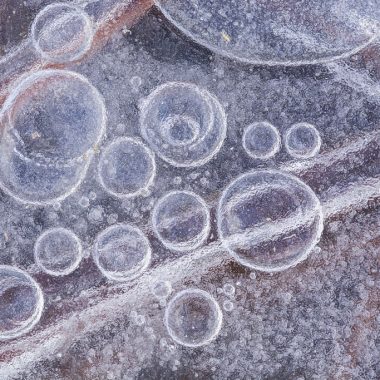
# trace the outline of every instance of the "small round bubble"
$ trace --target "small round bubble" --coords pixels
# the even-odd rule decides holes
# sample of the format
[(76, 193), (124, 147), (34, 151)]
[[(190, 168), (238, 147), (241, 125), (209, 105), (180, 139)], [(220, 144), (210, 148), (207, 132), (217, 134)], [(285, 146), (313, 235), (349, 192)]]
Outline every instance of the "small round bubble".
[(144, 144), (137, 140), (130, 138), (120, 138), (108, 145), (102, 154), (98, 166), (98, 170), (100, 182), (107, 192), (116, 197), (134, 197), (140, 195), (152, 185), (155, 177), (156, 169), (154, 156), (150, 150)]
[(228, 312), (232, 311), (234, 308), (234, 304), (229, 300), (225, 300), (223, 303), (223, 309)]
[(107, 228), (96, 237), (93, 250), (93, 258), (100, 271), (108, 278), (115, 281), (126, 281), (131, 280), (139, 276), (146, 270), (150, 263), (151, 257), (151, 249), (150, 244), (147, 238), (140, 229), (132, 225), (121, 223)]
[(243, 137), (243, 146), (247, 153), (253, 158), (265, 160), (271, 158), (277, 154), (281, 146), (281, 138), (279, 133), (277, 129), (271, 124), (267, 122), (259, 122), (249, 125), (244, 132)]
[(158, 299), (165, 299), (170, 295), (172, 291), (172, 287), (170, 282), (165, 280), (159, 280), (155, 282), (154, 282), (151, 287), (152, 294)]
[(292, 157), (301, 159), (305, 159), (313, 157), (319, 153), (321, 146), (321, 138), (319, 133), (315, 126), (307, 123), (299, 123), (294, 125), (285, 133), (285, 147), (287, 151)]
[(31, 35), (34, 46), (43, 58), (49, 61), (61, 63), (76, 60), (82, 57), (88, 51), (91, 46), (93, 38), (93, 30), (91, 21), (87, 14), (80, 8), (70, 4), (62, 3), (56, 3), (47, 6), (37, 15), (32, 25)]
[(223, 316), (220, 307), (214, 298), (208, 293), (202, 290), (196, 289), (186, 289), (176, 294), (170, 301), (167, 306), (165, 313), (165, 324), (170, 335), (175, 342), (182, 345), (190, 347), (198, 347), (208, 344), (217, 337), (221, 329)]
[(295, 265), (305, 259), (319, 241), (323, 228), (323, 216), (320, 202), (313, 191), (303, 182), (294, 176), (287, 173), (274, 170), (260, 170), (253, 172), (247, 173), (239, 177), (224, 190), (218, 208), (218, 231), (223, 244), (237, 261), (250, 268), (269, 272), (280, 271)]
[(5, 340), (15, 338), (27, 333), (37, 324), (40, 319), (43, 310), (44, 302), (43, 294), (41, 289), (37, 282), (30, 277), (27, 273), (19, 269), (9, 266), (1, 265), (0, 270), (0, 340)]
[(72, 273), (80, 264), (82, 257), (82, 244), (78, 237), (70, 230), (63, 228), (52, 228), (40, 235), (35, 244), (34, 250), (35, 260), (36, 262), (43, 271), (53, 276), (63, 276)]
[(231, 284), (226, 284), (223, 286), (223, 290), (225, 294), (229, 296), (233, 296), (235, 293), (235, 287)]
[(193, 192), (183, 191), (172, 191), (167, 194), (158, 201), (153, 210), (152, 220), (153, 228), (160, 240), (167, 248), (177, 251), (189, 251), (195, 249), (204, 243), (209, 234), (210, 226), (210, 217), (208, 208), (203, 199)]

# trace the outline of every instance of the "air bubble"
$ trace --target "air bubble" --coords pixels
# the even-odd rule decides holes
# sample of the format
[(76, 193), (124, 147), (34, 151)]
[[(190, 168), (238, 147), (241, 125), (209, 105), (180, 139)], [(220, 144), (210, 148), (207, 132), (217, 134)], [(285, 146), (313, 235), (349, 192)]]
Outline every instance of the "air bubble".
[(153, 210), (152, 219), (153, 228), (160, 240), (167, 248), (177, 251), (188, 251), (193, 250), (203, 244), (209, 235), (210, 227), (210, 217), (207, 205), (202, 198), (193, 192), (183, 191), (173, 191), (168, 193), (158, 201)]
[(228, 296), (233, 296), (235, 293), (235, 287), (231, 284), (225, 284), (223, 287), (223, 289), (224, 293)]
[(239, 61), (257, 64), (282, 65), (296, 65), (320, 63), (351, 55), (365, 47), (376, 38), (380, 19), (379, 3), (372, 1), (331, 1), (310, 0), (306, 1), (288, 0), (284, 2), (275, 1), (232, 1), (154, 0), (167, 19), (192, 40), (217, 53)]
[(0, 270), (0, 340), (12, 339), (27, 333), (37, 324), (40, 319), (44, 305), (43, 293), (39, 285), (25, 272), (19, 269), (9, 266), (1, 265)]
[(165, 312), (165, 324), (170, 335), (175, 342), (182, 345), (190, 347), (198, 347), (208, 344), (217, 337), (221, 329), (223, 316), (220, 307), (214, 298), (208, 293), (202, 290), (196, 289), (186, 289), (176, 294), (169, 302)]
[(274, 170), (260, 170), (255, 172), (244, 174), (231, 183), (224, 191), (218, 207), (218, 227), (219, 235), (223, 243), (237, 261), (244, 265), (253, 269), (270, 272), (283, 270), (297, 264), (305, 259), (319, 241), (323, 228), (323, 216), (320, 202), (312, 190), (304, 183), (293, 175)]
[(232, 311), (234, 308), (234, 304), (229, 300), (225, 300), (223, 303), (223, 309), (228, 312)]
[(319, 151), (321, 147), (321, 138), (319, 133), (317, 129), (313, 125), (306, 123), (299, 123), (294, 125), (285, 133), (285, 146), (287, 151), (292, 157), (296, 158), (305, 159), (310, 158), (316, 155)]
[(172, 287), (170, 282), (168, 281), (162, 280), (158, 280), (152, 284), (151, 289), (152, 293), (156, 298), (160, 300), (164, 300), (170, 295), (172, 291)]
[(106, 111), (104, 101), (97, 89), (82, 75), (70, 71), (60, 70), (43, 70), (30, 75), (20, 82), (12, 91), (5, 103), (1, 113), (1, 121), (7, 137), (14, 142), (15, 149), (20, 156), (46, 166), (67, 166), (80, 159), (80, 163), (87, 158), (86, 154), (93, 150), (104, 134), (106, 123)]
[(67, 275), (76, 270), (80, 263), (82, 258), (82, 244), (78, 237), (70, 230), (63, 228), (52, 228), (40, 235), (36, 242), (34, 249), (35, 260), (39, 267), (45, 272), (53, 276), (62, 276)]
[(281, 138), (279, 133), (277, 129), (271, 124), (267, 122), (260, 122), (249, 125), (244, 133), (243, 138), (243, 146), (247, 153), (253, 158), (265, 160), (271, 158), (277, 154), (280, 149), (281, 145)]
[(179, 167), (190, 167), (203, 165), (214, 157), (221, 148), (226, 135), (226, 116), (222, 107), (218, 100), (207, 91), (189, 83), (172, 82), (157, 87), (141, 104), (141, 132), (143, 137), (160, 157), (171, 165)]
[(31, 33), (33, 44), (36, 49), (43, 58), (49, 61), (61, 63), (70, 61), (74, 61), (80, 58), (90, 49), (93, 38), (93, 30), (91, 21), (87, 14), (81, 9), (75, 6), (64, 3), (57, 3), (46, 6), (36, 17), (32, 25)]
[(94, 244), (93, 255), (94, 260), (100, 271), (108, 278), (115, 281), (126, 281), (131, 280), (139, 276), (146, 270), (150, 263), (151, 257), (151, 248), (148, 239), (139, 228), (128, 224), (117, 224), (107, 228), (97, 236)]
[(98, 169), (100, 182), (107, 192), (116, 197), (134, 197), (140, 195), (151, 186), (154, 180), (156, 171), (155, 160), (151, 151), (144, 144), (137, 140), (130, 138), (119, 138), (110, 144), (104, 151), (100, 159)]

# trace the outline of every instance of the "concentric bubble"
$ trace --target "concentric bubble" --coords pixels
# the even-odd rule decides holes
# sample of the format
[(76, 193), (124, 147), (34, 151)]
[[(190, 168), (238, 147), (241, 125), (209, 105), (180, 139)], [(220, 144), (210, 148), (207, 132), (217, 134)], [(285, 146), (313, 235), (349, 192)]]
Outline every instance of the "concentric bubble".
[(88, 51), (91, 46), (93, 38), (93, 30), (91, 21), (87, 14), (80, 8), (70, 4), (64, 3), (57, 3), (46, 6), (36, 17), (32, 25), (31, 35), (34, 46), (43, 58), (49, 61), (62, 63), (79, 59)]
[(7, 98), (1, 113), (1, 121), (6, 135), (14, 141), (16, 150), (18, 154), (39, 164), (61, 166), (67, 165), (81, 158), (92, 149), (100, 140), (105, 130), (106, 120), (106, 111), (103, 99), (95, 87), (91, 85), (85, 77), (74, 72), (62, 70), (43, 70), (35, 73), (25, 78), (13, 89), (11, 95)]
[(263, 160), (268, 159), (276, 155), (280, 149), (281, 145), (281, 138), (278, 130), (271, 124), (267, 122), (259, 122), (249, 125), (244, 132), (243, 137), (243, 146), (247, 153), (253, 158), (259, 159)]
[(117, 197), (132, 197), (140, 195), (143, 191), (149, 188), (154, 181), (156, 170), (154, 154), (141, 142), (135, 139), (129, 138), (120, 138), (110, 144), (103, 152), (99, 161), (98, 170), (100, 182), (107, 192)]
[(298, 0), (276, 1), (266, 0), (244, 1), (229, 1), (211, 0), (205, 1), (183, 0), (155, 0), (155, 2), (168, 20), (182, 32), (198, 43), (217, 53), (236, 60), (256, 64), (283, 65), (292, 65), (311, 64), (329, 61), (351, 55), (370, 44), (378, 36), (380, 17), (380, 9), (377, 1), (335, 0)]
[(126, 224), (116, 224), (102, 231), (96, 238), (93, 251), (93, 258), (100, 271), (108, 278), (115, 281), (127, 281), (135, 278), (142, 274), (150, 264), (151, 256), (151, 249), (149, 241), (139, 228)]
[(299, 123), (294, 125), (285, 133), (285, 147), (287, 151), (292, 157), (296, 158), (305, 159), (310, 158), (316, 155), (320, 150), (322, 142), (320, 135), (317, 129), (313, 125), (306, 123)]
[(141, 134), (157, 155), (170, 164), (179, 167), (190, 167), (202, 165), (209, 161), (220, 150), (226, 135), (226, 115), (219, 101), (207, 91), (199, 88), (193, 84), (176, 82), (170, 82), (158, 87), (142, 102), (141, 111)]
[(153, 228), (160, 240), (167, 248), (177, 251), (188, 251), (193, 250), (203, 244), (209, 235), (210, 225), (210, 217), (207, 205), (202, 198), (193, 192), (183, 191), (172, 191), (167, 194), (158, 201), (153, 210), (152, 219)]
[(173, 340), (179, 344), (190, 347), (198, 347), (208, 344), (218, 336), (222, 325), (223, 315), (221, 310), (215, 299), (208, 293), (202, 290), (196, 289), (186, 289), (176, 294), (169, 302), (165, 312), (165, 324), (169, 333)]
[(77, 236), (70, 230), (63, 228), (52, 228), (40, 235), (35, 244), (34, 251), (35, 261), (43, 271), (53, 276), (63, 276), (72, 273), (80, 264), (82, 257), (82, 247), (81, 242)]
[(242, 175), (230, 184), (224, 191), (218, 206), (218, 230), (220, 239), (236, 260), (247, 267), (267, 272), (280, 271), (295, 265), (304, 260), (319, 241), (323, 228), (323, 217), (320, 202), (312, 190), (304, 183), (293, 175), (274, 170), (262, 170)]
[(19, 269), (9, 266), (1, 265), (0, 271), (0, 340), (5, 340), (15, 338), (27, 333), (37, 324), (40, 319), (43, 309), (44, 303), (43, 294), (39, 285), (25, 272)]

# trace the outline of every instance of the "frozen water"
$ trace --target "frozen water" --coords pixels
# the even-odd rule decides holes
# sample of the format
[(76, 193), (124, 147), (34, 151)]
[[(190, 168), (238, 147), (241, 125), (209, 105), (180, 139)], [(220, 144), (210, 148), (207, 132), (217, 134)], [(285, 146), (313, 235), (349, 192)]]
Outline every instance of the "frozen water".
[(319, 153), (322, 143), (320, 135), (316, 127), (310, 124), (306, 123), (300, 123), (292, 125), (286, 133), (284, 138), (285, 142), (285, 147), (287, 151), (292, 157), (296, 158), (305, 159), (313, 157)]
[(220, 307), (214, 298), (208, 293), (202, 290), (196, 289), (186, 289), (176, 294), (170, 301), (165, 311), (165, 324), (172, 339), (179, 344), (190, 347), (196, 347), (208, 344), (217, 337), (221, 328), (223, 316)]
[(74, 61), (82, 57), (88, 51), (92, 44), (93, 34), (92, 22), (86, 13), (80, 8), (70, 4), (64, 3), (57, 3), (46, 6), (36, 17), (32, 25), (31, 35), (34, 46), (44, 59), (54, 62), (59, 62)]
[(148, 189), (153, 184), (156, 170), (155, 159), (151, 151), (142, 143), (136, 139), (128, 138), (120, 138), (113, 142), (104, 150), (100, 159), (98, 169), (100, 181), (105, 190), (114, 196), (119, 197), (134, 197), (140, 195), (143, 191)]
[(131, 225), (121, 223), (107, 228), (100, 233), (96, 238), (93, 249), (93, 258), (100, 271), (108, 278), (115, 281), (124, 281), (131, 280), (137, 277), (149, 266), (151, 258), (151, 249), (149, 241), (139, 228)]
[(247, 127), (244, 133), (243, 138), (243, 144), (244, 148), (249, 155), (254, 158), (263, 160), (268, 159), (276, 155), (280, 149), (281, 145), (281, 137), (278, 130), (271, 124), (267, 122), (257, 122)]
[(164, 160), (174, 166), (181, 167), (190, 167), (203, 165), (210, 160), (220, 149), (226, 136), (226, 116), (220, 103), (213, 95), (206, 90), (189, 83), (170, 82), (156, 88), (141, 104), (141, 134), (157, 154)]
[(195, 249), (205, 242), (209, 234), (210, 226), (210, 219), (208, 207), (201, 197), (192, 192), (184, 191), (172, 191), (167, 194), (158, 201), (154, 208), (152, 215), (152, 222), (153, 228), (160, 240), (167, 248), (177, 251), (189, 251)]
[(318, 242), (323, 228), (323, 218), (320, 202), (312, 190), (300, 180), (289, 174), (273, 170), (261, 170), (244, 174), (232, 182), (224, 191), (218, 207), (218, 229), (220, 238), (231, 253), (240, 263), (251, 268), (264, 271), (280, 271), (295, 265), (305, 259)]
[(40, 235), (35, 244), (34, 251), (35, 261), (43, 271), (53, 276), (63, 276), (72, 273), (80, 264), (82, 257), (82, 247), (81, 242), (77, 236), (70, 230), (63, 228), (51, 228)]
[(45, 165), (66, 165), (77, 159), (81, 158), (98, 144), (105, 130), (106, 120), (106, 112), (103, 99), (94, 86), (83, 76), (74, 72), (65, 70), (43, 70), (26, 77), (15, 86), (3, 107), (0, 115), (4, 134), (14, 141), (15, 149), (19, 155)]
[(327, 61), (352, 54), (367, 45), (377, 36), (380, 19), (379, 5), (377, 1), (335, 0), (308, 0), (304, 1), (292, 0), (284, 2), (263, 0), (246, 2), (236, 0), (230, 1), (154, 0), (169, 21), (196, 42), (218, 53), (240, 61), (262, 64), (296, 65)]
[(42, 292), (39, 285), (25, 272), (12, 266), (0, 265), (0, 340), (12, 339), (29, 332), (36, 324), (39, 320), (43, 311), (44, 301)]

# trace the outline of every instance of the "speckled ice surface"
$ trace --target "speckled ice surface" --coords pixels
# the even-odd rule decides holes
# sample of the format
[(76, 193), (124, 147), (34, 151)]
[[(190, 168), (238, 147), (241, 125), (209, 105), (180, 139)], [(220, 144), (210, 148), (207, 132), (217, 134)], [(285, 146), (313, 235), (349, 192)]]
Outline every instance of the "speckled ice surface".
[[(20, 204), (4, 193), (0, 193), (0, 263), (24, 268), (40, 283), (46, 301), (41, 319), (33, 331), (19, 338), (0, 343), (0, 379), (7, 379), (272, 379), (378, 379), (380, 375), (379, 359), (380, 341), (379, 331), (380, 169), (380, 85), (380, 48), (375, 44), (350, 59), (322, 65), (287, 68), (244, 65), (216, 55), (176, 34), (171, 25), (156, 10), (151, 12), (132, 29), (116, 35), (104, 48), (87, 62), (70, 68), (87, 77), (104, 97), (108, 118), (107, 129), (83, 182), (78, 190), (60, 203), (42, 207)], [(219, 152), (203, 166), (188, 168), (175, 167), (156, 156), (156, 173), (154, 185), (140, 197), (119, 199), (107, 193), (98, 181), (97, 168), (103, 148), (115, 139), (124, 136), (140, 139), (140, 108), (143, 100), (158, 86), (170, 81), (191, 82), (213, 94), (224, 108), (227, 116), (227, 136)], [(216, 214), (217, 204), (226, 186), (239, 175), (258, 168), (282, 170), (298, 176), (315, 192), (321, 203), (325, 221), (321, 240), (305, 261), (290, 269), (272, 274), (251, 270), (237, 263), (221, 246), (217, 231)], [(165, 304), (152, 296), (151, 287), (156, 280), (170, 280), (174, 294), (189, 287), (206, 290), (218, 301), (223, 313), (223, 325), (217, 338), (207, 345), (196, 348), (183, 347), (171, 339), (164, 324)], [(170, 252), (155, 236), (151, 222), (151, 213), (158, 199), (171, 190), (193, 191), (204, 199), (211, 210), (211, 231), (206, 245), (192, 252)], [(96, 235), (107, 227), (120, 222), (133, 223), (148, 236), (152, 249), (152, 259), (149, 269), (140, 277), (126, 284), (116, 284), (102, 275), (90, 257)], [(245, 128), (252, 123), (265, 120), (274, 125), (282, 136), (294, 123), (307, 122), (318, 128), (322, 142), (320, 153), (308, 161), (290, 157), (284, 146), (274, 158), (263, 162), (251, 158), (243, 148), (242, 139)], [(42, 232), (53, 227), (69, 228), (81, 239), (85, 256), (77, 270), (66, 277), (52, 277), (41, 272), (34, 262), (33, 244)], [(235, 291), (227, 291), (226, 284), (233, 284)]]

